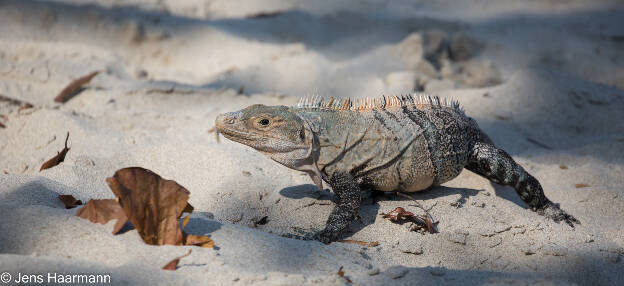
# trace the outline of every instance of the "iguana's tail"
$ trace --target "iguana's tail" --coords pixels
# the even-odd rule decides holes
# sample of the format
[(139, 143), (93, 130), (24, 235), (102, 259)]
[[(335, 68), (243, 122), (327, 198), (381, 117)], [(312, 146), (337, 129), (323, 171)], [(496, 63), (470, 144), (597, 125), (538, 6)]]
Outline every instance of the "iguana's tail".
[(540, 183), (521, 166), (514, 161), (505, 151), (496, 147), (486, 135), (486, 142), (479, 142), (475, 143), (471, 151), (468, 164), (466, 168), (498, 184), (510, 186), (514, 188), (522, 200), (529, 205), (530, 208), (542, 215), (552, 219), (557, 222), (564, 221), (574, 228), (574, 223), (581, 224), (577, 219), (560, 209), (558, 205), (549, 200), (545, 195)]

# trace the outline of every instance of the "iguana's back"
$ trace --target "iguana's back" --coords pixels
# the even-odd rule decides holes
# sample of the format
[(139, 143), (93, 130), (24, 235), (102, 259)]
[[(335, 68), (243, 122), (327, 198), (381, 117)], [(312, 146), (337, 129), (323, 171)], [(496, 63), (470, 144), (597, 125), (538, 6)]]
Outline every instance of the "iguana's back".
[(364, 101), (351, 103), (341, 100), (331, 104), (318, 100), (304, 99), (294, 111), (315, 126), (320, 148), (317, 164), (319, 169), (325, 176), (337, 172), (347, 172), (353, 175), (360, 184), (379, 190), (386, 191), (398, 190), (409, 192), (423, 190), (430, 186), (443, 183), (457, 176), (466, 164), (471, 143), (480, 133), (475, 123), (453, 102), (441, 102), (437, 97), (421, 96), (388, 97), (384, 102)]

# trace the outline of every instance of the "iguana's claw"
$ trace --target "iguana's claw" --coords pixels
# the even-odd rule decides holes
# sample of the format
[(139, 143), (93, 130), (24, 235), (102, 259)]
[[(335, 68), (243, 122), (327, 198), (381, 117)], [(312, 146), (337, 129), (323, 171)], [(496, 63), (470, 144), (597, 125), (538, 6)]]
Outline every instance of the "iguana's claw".
[(563, 221), (569, 225), (574, 228), (574, 224), (582, 224), (576, 218), (571, 215), (560, 209), (559, 205), (550, 202), (543, 207), (537, 210), (538, 214), (542, 215), (553, 220), (557, 222)]

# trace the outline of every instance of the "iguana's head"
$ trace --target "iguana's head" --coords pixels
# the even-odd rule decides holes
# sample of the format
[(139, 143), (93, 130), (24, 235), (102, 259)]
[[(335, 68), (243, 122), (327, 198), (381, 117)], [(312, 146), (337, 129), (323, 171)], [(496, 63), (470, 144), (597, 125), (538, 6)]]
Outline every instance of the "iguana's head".
[(216, 124), (217, 132), (222, 134), (228, 139), (251, 147), (266, 154), (274, 160), (290, 168), (308, 173), (318, 188), (322, 190), (322, 176), (316, 163), (318, 154), (318, 143), (310, 126), (290, 108), (283, 106), (268, 106), (256, 104), (239, 111), (222, 114), (216, 118)]
[[(275, 156), (285, 153), (289, 153), (293, 156), (299, 156), (292, 151), (310, 150), (311, 140), (306, 137), (306, 129), (303, 120), (291, 111), (288, 107), (282, 106), (268, 106), (257, 104), (235, 112), (231, 112), (219, 115), (216, 119), (216, 127), (218, 132), (231, 140), (251, 147), (268, 155), (277, 160)], [(290, 158), (293, 159), (303, 159), (301, 158)]]

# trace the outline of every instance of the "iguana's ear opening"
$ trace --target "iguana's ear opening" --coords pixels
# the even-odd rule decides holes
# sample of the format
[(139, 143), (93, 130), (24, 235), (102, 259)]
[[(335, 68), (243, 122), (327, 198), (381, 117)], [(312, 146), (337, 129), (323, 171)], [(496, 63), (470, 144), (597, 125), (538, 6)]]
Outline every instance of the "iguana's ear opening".
[(301, 141), (304, 141), (305, 139), (305, 126), (302, 126), (300, 129), (299, 133), (299, 137)]

